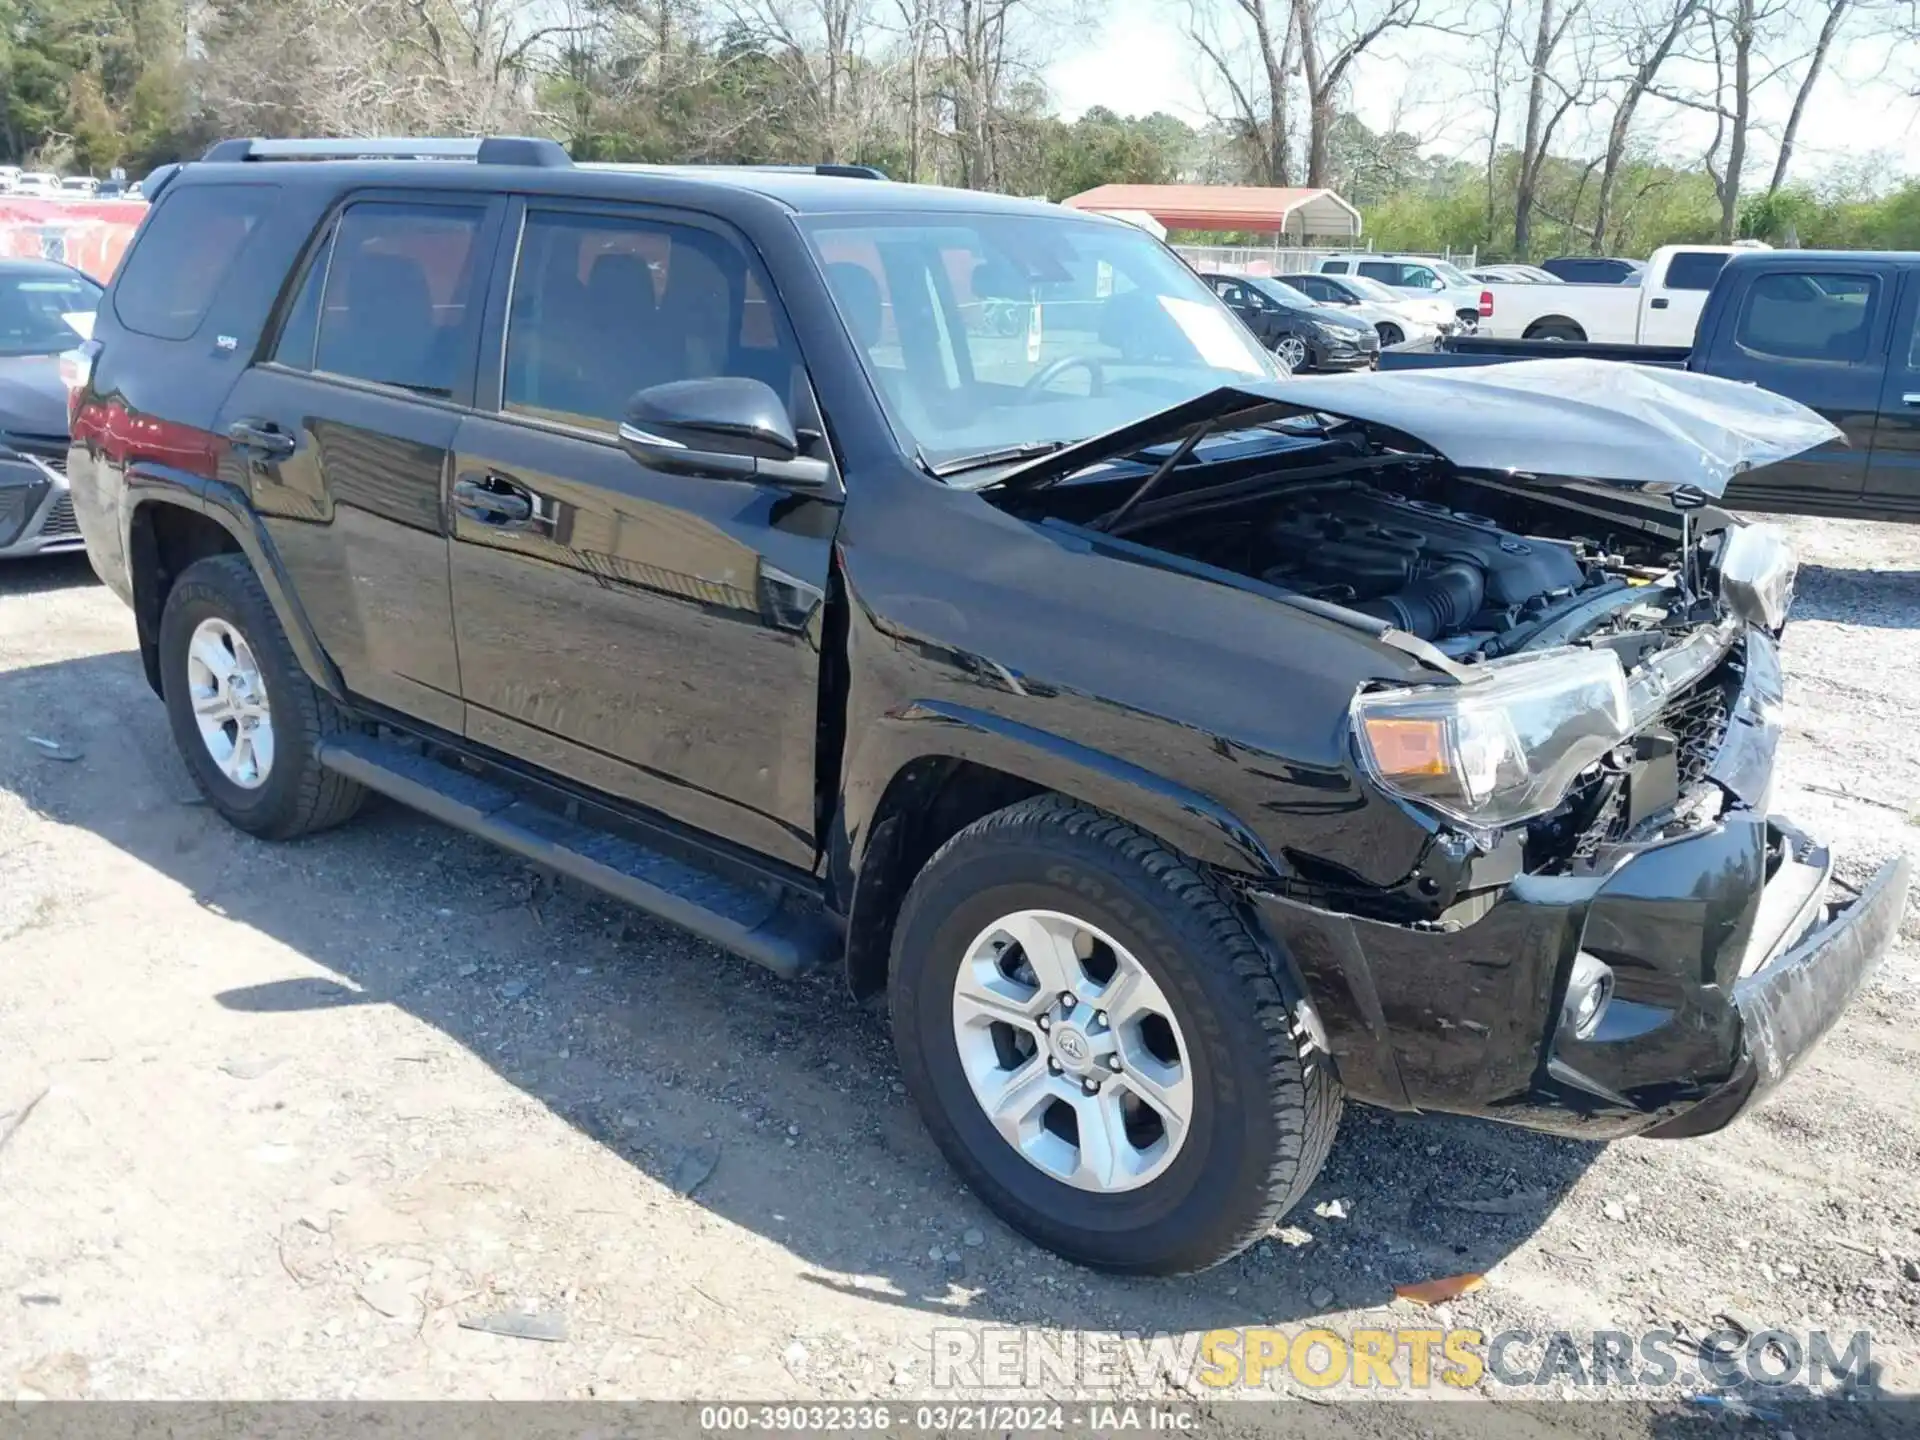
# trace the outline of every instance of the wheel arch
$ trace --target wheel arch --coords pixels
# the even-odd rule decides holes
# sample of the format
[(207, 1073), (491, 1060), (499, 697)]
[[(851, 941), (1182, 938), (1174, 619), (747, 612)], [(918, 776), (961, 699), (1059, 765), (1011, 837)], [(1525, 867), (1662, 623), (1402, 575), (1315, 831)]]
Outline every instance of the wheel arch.
[(145, 486), (130, 476), (136, 498), (128, 516), (127, 556), (138, 639), (147, 680), (157, 694), (161, 692), (158, 652), (159, 621), (175, 580), (194, 561), (219, 553), (242, 554), (260, 580), (302, 670), (315, 685), (335, 699), (345, 698), (340, 676), (320, 644), (285, 575), (270, 537), (238, 488), (220, 481), (200, 481), (192, 488), (166, 481)]
[(835, 890), (847, 898), (846, 978), (855, 996), (871, 996), (885, 987), (895, 917), (913, 879), (945, 841), (984, 815), (1038, 795), (1055, 794), (1123, 820), (1201, 865), (1269, 881), (1282, 872), (1255, 834), (1216, 801), (1119, 758), (995, 715), (931, 701), (903, 708), (869, 727), (858, 759), (849, 775), (830, 862)]
[(1574, 331), (1574, 343), (1584, 343), (1588, 337), (1583, 326), (1571, 317), (1556, 314), (1540, 317), (1529, 324), (1522, 338), (1527, 339), (1542, 339), (1545, 331), (1559, 329)]

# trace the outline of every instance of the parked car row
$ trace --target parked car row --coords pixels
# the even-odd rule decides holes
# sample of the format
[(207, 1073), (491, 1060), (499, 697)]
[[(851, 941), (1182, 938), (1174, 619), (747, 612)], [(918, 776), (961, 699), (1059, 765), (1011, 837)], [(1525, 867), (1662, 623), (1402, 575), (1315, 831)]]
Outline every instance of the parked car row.
[(26, 198), (75, 199), (139, 198), (140, 183), (116, 179), (97, 179), (91, 176), (61, 176), (49, 171), (26, 171), (17, 166), (0, 165), (0, 194)]

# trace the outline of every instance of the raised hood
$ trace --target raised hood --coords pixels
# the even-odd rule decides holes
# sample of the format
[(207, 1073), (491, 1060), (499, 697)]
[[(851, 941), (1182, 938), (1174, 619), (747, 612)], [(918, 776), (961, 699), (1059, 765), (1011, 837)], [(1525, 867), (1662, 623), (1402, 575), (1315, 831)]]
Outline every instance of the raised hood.
[(1093, 465), (1188, 435), (1198, 425), (1216, 434), (1309, 414), (1349, 420), (1392, 433), (1381, 438), (1434, 453), (1461, 468), (1516, 478), (1592, 480), (1667, 493), (1684, 486), (1717, 499), (1735, 476), (1841, 438), (1841, 432), (1808, 407), (1756, 387), (1689, 372), (1572, 357), (1473, 367), (1302, 377), (1225, 387), (1014, 468), (998, 479), (1003, 487), (1030, 488), (1056, 483)]

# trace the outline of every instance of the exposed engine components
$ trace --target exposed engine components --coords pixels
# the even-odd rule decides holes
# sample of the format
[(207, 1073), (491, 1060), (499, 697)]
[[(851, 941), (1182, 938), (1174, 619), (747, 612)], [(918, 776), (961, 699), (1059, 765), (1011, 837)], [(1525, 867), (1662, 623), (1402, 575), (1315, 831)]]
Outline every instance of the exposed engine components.
[(1300, 506), (1286, 510), (1265, 528), (1266, 563), (1260, 578), (1272, 584), (1349, 606), (1430, 641), (1470, 631), (1502, 633), (1604, 578), (1583, 564), (1572, 545), (1518, 536), (1486, 518), (1356, 485), (1302, 496)]

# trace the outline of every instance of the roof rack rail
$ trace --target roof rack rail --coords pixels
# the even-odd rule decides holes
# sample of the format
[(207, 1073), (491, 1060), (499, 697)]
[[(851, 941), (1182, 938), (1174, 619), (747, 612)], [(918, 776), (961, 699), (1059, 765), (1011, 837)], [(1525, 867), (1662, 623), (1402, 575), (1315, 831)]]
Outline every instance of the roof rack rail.
[(573, 164), (565, 149), (553, 140), (525, 137), (450, 138), (438, 137), (387, 137), (379, 138), (237, 138), (216, 142), (202, 158), (208, 162), (237, 162), (287, 160), (345, 160), (390, 159), (459, 160), (478, 163), (556, 168)]
[(841, 163), (797, 164), (709, 162), (650, 163), (646, 162), (595, 162), (578, 162), (583, 169), (668, 173), (732, 172), (808, 174), (889, 181), (887, 173), (875, 166)]

